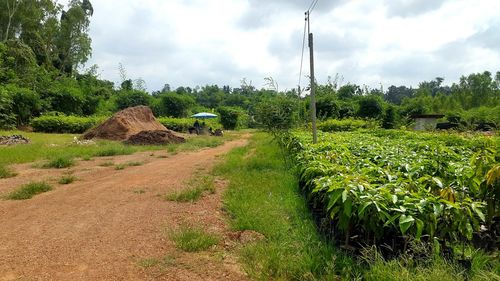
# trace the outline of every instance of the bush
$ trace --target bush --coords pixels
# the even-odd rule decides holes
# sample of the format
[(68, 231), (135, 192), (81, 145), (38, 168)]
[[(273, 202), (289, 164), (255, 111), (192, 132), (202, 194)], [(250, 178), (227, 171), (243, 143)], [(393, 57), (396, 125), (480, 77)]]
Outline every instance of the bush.
[(13, 105), (13, 101), (12, 99), (3, 88), (0, 87), (0, 129), (13, 129), (15, 126), (16, 121), (15, 116), (12, 112)]
[(377, 119), (383, 116), (383, 103), (381, 98), (376, 96), (365, 96), (367, 97), (363, 97), (358, 101), (359, 107), (357, 114), (357, 116), (364, 118), (375, 118)]
[(46, 115), (39, 117), (35, 118), (31, 121), (31, 125), (36, 132), (55, 133), (82, 133), (86, 131), (96, 125), (104, 121), (105, 117), (83, 117), (71, 116), (59, 115), (61, 116), (53, 115)]
[(148, 93), (136, 90), (131, 90), (133, 91), (123, 91), (117, 96), (116, 101), (117, 106), (119, 110), (122, 110), (126, 108), (131, 107), (142, 105), (149, 106), (152, 98)]
[(297, 104), (293, 100), (282, 98), (276, 99), (264, 101), (258, 104), (256, 110), (256, 118), (257, 122), (267, 130), (272, 132), (291, 129), (297, 120), (298, 108)]
[(378, 127), (378, 122), (371, 120), (349, 119), (338, 120), (334, 119), (331, 119), (326, 121), (322, 122), (318, 125), (318, 129), (325, 132), (346, 131), (354, 131), (360, 129), (373, 129)]
[[(162, 117), (157, 119), (161, 123), (166, 127), (171, 130), (178, 132), (188, 132), (188, 129), (194, 125), (195, 119), (189, 118), (178, 118)], [(216, 129), (221, 127), (221, 126), (217, 120), (218, 119), (205, 119), (200, 123), (205, 122), (206, 126), (211, 128), (215, 130)]]
[(242, 114), (241, 109), (233, 107), (220, 107), (216, 110), (219, 112), (220, 116), (220, 121), (224, 129), (231, 130), (233, 130), (237, 128), (239, 121), (239, 119)]

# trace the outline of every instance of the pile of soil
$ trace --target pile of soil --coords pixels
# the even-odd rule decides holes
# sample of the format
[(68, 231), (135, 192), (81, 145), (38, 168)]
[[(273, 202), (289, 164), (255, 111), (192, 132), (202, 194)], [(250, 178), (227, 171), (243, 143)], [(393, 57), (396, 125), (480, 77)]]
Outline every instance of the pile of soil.
[(13, 135), (9, 136), (0, 136), (0, 145), (9, 145), (26, 144), (30, 143), (30, 140), (28, 138), (24, 137), (21, 135)]
[(180, 143), (185, 142), (185, 138), (175, 135), (172, 131), (168, 130), (164, 131), (165, 130), (156, 130), (152, 131), (142, 131), (137, 134), (131, 136), (124, 142), (128, 144), (141, 145), (158, 145), (172, 143)]
[[(135, 144), (157, 144), (178, 143), (186, 140), (182, 137), (177, 135), (173, 132), (169, 130), (159, 122), (155, 118), (150, 108), (146, 106), (138, 106), (134, 107), (128, 108), (117, 113), (97, 127), (92, 129), (83, 135), (83, 139), (91, 139), (95, 138), (122, 141)], [(134, 141), (127, 141), (134, 136)], [(141, 139), (146, 142), (140, 143)]]

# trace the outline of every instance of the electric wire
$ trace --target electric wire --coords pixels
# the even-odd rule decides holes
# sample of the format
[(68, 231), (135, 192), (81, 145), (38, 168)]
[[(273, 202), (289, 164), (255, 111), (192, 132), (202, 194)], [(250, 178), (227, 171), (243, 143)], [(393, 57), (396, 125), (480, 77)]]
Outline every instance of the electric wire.
[(307, 10), (309, 14), (312, 12), (318, 2), (318, 0), (313, 0), (313, 1), (309, 7), (309, 9)]
[[(307, 23), (305, 21), (304, 24), (304, 28), (303, 35), (302, 46), (301, 59), (300, 66), (299, 77), (298, 84), (300, 90), (301, 88), (301, 82), (303, 66), (304, 53), (305, 49), (305, 45), (306, 31), (306, 27)], [(302, 93), (298, 93), (299, 95)]]

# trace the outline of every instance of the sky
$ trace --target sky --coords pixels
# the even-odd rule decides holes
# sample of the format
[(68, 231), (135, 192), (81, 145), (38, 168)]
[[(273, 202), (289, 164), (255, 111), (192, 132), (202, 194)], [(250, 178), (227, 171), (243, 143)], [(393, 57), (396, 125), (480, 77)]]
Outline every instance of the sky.
[[(194, 87), (214, 84), (239, 87), (243, 78), (257, 88), (265, 87), (264, 77), (273, 77), (281, 90), (296, 88), (299, 82), (300, 67), (304, 29), (304, 14), (313, 0), (142, 0), (91, 0), (94, 10), (90, 26), (93, 54), (86, 66), (98, 64), (100, 77), (117, 83), (121, 82), (118, 64), (122, 64), (129, 79), (143, 78), (149, 91), (160, 90), (167, 82), (174, 89), (180, 86)], [(418, 86), (419, 82), (432, 80), (436, 77), (443, 77), (448, 85), (458, 81), (460, 76), (487, 70), (493, 73), (500, 70), (500, 0), (319, 0), (311, 14), (311, 30), (314, 35), (314, 52), (316, 80), (323, 84), (338, 74), (340, 84), (352, 83), (386, 89), (392, 85)], [(307, 87), (309, 71), (309, 55), (306, 43), (301, 80), (302, 87)]]

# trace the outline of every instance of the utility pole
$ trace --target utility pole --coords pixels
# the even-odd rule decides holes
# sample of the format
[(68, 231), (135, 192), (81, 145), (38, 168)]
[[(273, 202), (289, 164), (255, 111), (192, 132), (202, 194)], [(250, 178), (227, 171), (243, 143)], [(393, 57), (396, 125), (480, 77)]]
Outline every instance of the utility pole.
[(314, 64), (313, 47), (313, 35), (310, 31), (310, 10), (305, 13), (306, 17), (305, 20), (307, 21), (308, 27), (308, 43), (310, 54), (310, 96), (311, 102), (310, 106), (311, 112), (312, 127), (313, 135), (313, 143), (317, 143), (317, 138), (316, 115), (316, 109), (315, 86)]

